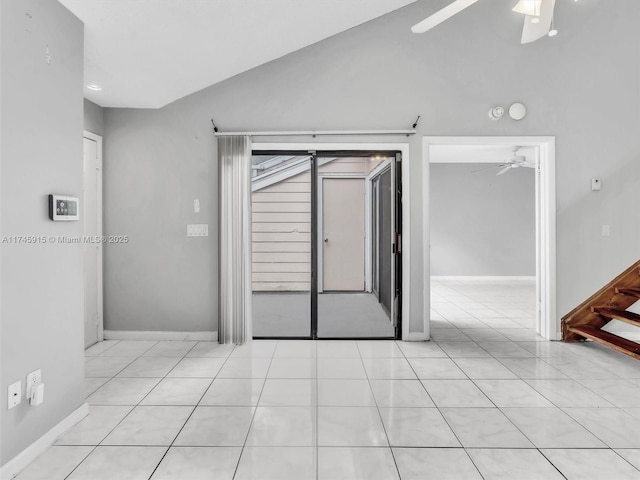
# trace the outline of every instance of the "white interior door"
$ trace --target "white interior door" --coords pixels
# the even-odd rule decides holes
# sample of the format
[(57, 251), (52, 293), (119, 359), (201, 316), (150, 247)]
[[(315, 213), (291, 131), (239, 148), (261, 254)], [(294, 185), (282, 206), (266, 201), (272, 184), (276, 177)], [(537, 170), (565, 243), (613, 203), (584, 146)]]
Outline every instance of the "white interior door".
[(365, 286), (365, 179), (359, 178), (322, 178), (322, 255), (323, 291), (365, 291)]
[(86, 133), (84, 140), (84, 190), (83, 201), (80, 208), (83, 213), (85, 242), (84, 247), (84, 253), (85, 319), (84, 323), (85, 339), (85, 348), (96, 343), (103, 337), (102, 292), (102, 243), (98, 241), (85, 241), (89, 239), (99, 239), (102, 235), (102, 211), (101, 142), (101, 137)]

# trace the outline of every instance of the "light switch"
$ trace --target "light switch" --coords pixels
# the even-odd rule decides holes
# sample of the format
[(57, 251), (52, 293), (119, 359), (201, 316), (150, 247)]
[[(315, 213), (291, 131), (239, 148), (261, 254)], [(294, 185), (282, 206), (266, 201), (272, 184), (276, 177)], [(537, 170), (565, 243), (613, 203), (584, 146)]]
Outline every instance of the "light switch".
[(188, 224), (187, 227), (187, 237), (208, 237), (208, 224)]
[(194, 211), (195, 213), (199, 213), (200, 211), (200, 204), (199, 199), (194, 199), (193, 203), (194, 207)]
[(608, 225), (602, 225), (602, 237), (609, 237), (610, 235), (610, 226)]

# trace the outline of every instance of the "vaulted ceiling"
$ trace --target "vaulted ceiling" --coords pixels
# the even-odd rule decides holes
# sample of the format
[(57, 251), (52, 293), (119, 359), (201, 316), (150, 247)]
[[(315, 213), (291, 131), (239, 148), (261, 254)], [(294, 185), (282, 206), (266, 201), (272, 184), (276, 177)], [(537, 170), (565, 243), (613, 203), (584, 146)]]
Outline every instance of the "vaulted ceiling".
[[(415, 0), (58, 0), (85, 23), (85, 97), (98, 104), (107, 107), (159, 108), (189, 94), (410, 4)], [(86, 85), (97, 85), (103, 89), (98, 91), (88, 89)]]

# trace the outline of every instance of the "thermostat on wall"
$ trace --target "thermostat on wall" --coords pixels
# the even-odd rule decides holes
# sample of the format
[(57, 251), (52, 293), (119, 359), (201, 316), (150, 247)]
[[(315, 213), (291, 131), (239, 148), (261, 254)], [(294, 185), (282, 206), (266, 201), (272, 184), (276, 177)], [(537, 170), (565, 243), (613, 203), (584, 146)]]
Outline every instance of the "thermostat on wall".
[(75, 197), (51, 194), (49, 196), (49, 216), (52, 221), (75, 221), (79, 220), (79, 198)]

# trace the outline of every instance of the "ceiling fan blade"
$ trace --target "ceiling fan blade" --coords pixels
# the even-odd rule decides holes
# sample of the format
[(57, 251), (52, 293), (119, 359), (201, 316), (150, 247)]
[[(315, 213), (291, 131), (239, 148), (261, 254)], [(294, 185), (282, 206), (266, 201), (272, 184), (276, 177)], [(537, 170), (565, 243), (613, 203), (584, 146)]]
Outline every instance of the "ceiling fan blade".
[(550, 29), (556, 0), (542, 0), (540, 11), (539, 22), (534, 24), (531, 20), (537, 17), (525, 15), (524, 25), (522, 34), (521, 43), (524, 44), (531, 43), (547, 35)]
[(509, 165), (510, 166), (506, 166), (496, 174), (496, 176), (501, 175), (505, 173), (511, 169), (513, 167)]
[(489, 169), (499, 168), (504, 165), (491, 165), (475, 170), (471, 171), (471, 173), (475, 173)]
[(468, 7), (477, 2), (479, 0), (455, 0), (450, 4), (425, 19), (412, 27), (411, 26), (412, 33), (423, 33), (433, 28)]

